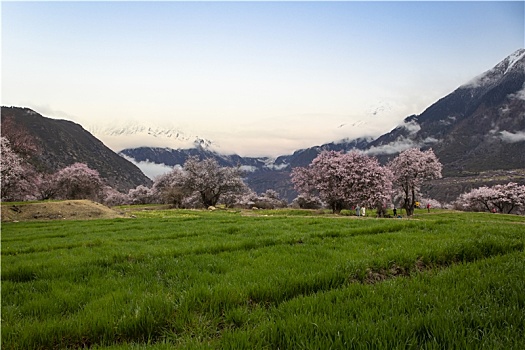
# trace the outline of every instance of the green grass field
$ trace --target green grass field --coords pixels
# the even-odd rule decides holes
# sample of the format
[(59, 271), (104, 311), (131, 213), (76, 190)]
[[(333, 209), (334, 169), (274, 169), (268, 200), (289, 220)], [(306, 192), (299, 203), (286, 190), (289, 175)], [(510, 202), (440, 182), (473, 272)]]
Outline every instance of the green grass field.
[(2, 262), (1, 349), (208, 349), (523, 349), (525, 341), (525, 217), (494, 214), (420, 211), (411, 219), (387, 219), (344, 217), (298, 210), (258, 211), (250, 217), (239, 211), (144, 210), (135, 212), (135, 219), (3, 223), (2, 228)]

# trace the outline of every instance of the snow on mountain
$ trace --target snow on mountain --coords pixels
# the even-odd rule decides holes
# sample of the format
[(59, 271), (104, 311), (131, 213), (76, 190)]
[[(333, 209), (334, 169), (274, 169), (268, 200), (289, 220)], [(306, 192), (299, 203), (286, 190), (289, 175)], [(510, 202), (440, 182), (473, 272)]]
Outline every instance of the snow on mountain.
[[(333, 124), (341, 138), (337, 141), (317, 146), (297, 150), (291, 154), (275, 157), (242, 157), (234, 154), (226, 155), (214, 150), (219, 147), (212, 142), (174, 128), (132, 127), (117, 129), (93, 130), (105, 142), (111, 138), (135, 137), (148, 147), (137, 147), (137, 142), (121, 149), (120, 153), (134, 160), (141, 169), (154, 163), (163, 166), (154, 170), (163, 171), (177, 165), (182, 165), (189, 156), (207, 157), (216, 159), (222, 166), (240, 166), (246, 173), (246, 183), (259, 194), (270, 188), (275, 189), (290, 202), (296, 194), (290, 181), (290, 172), (294, 167), (307, 166), (323, 150), (344, 151), (358, 150), (374, 156), (384, 163), (403, 150), (413, 147), (428, 148), (432, 147), (444, 166), (444, 175), (449, 176), (464, 176), (481, 171), (517, 169), (522, 168), (525, 163), (523, 147), (525, 139), (524, 121), (525, 115), (525, 48), (515, 52), (490, 69), (437, 101), (420, 114), (408, 116), (389, 132), (378, 137), (351, 138), (357, 129), (369, 128), (380, 123), (379, 115), (395, 113), (400, 107), (393, 102), (380, 100), (358, 117), (339, 120)], [(442, 188), (443, 199), (449, 200), (455, 198), (461, 189), (456, 187), (450, 190)]]
[(367, 153), (385, 160), (399, 152), (412, 147), (428, 148), (432, 147), (444, 165), (444, 174), (453, 175), (485, 170), (521, 168), (525, 162), (523, 153), (525, 106), (524, 90), (525, 82), (525, 48), (514, 52), (492, 68), (465, 84), (427, 108), (423, 113), (405, 118), (404, 123), (370, 143)]
[(521, 69), (522, 72), (525, 68), (525, 49), (519, 49), (512, 54), (507, 57), (491, 69), (477, 76), (467, 83), (461, 86), (461, 88), (488, 88), (493, 85), (498, 83), (504, 76), (512, 72), (517, 69)]
[(175, 149), (182, 149), (200, 147), (212, 150), (220, 147), (210, 140), (203, 138), (181, 130), (171, 125), (160, 125), (152, 123), (144, 123), (117, 123), (101, 125), (92, 125), (88, 127), (88, 131), (101, 140), (113, 150), (118, 151), (124, 149), (144, 146), (153, 147), (167, 147)]
[(507, 68), (504, 73), (505, 74), (512, 69), (513, 66), (523, 58), (525, 57), (525, 49), (519, 49), (508, 57), (506, 60), (508, 60), (508, 64)]

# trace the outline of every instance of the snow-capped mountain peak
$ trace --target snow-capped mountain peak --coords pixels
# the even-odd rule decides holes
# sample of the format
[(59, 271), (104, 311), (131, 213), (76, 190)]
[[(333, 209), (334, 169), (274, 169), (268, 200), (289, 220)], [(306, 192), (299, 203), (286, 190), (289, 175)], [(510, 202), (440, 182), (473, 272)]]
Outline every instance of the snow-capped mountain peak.
[(496, 84), (506, 75), (512, 73), (513, 71), (521, 69), (522, 72), (525, 68), (525, 49), (519, 49), (507, 57), (491, 69), (479, 75), (467, 83), (461, 86), (461, 88), (487, 88)]
[(515, 52), (506, 58), (502, 63), (506, 63), (507, 67), (504, 73), (505, 74), (512, 69), (512, 68), (517, 62), (522, 61), (525, 56), (525, 49), (520, 49)]
[(153, 123), (118, 123), (102, 125), (93, 125), (88, 127), (88, 131), (98, 138), (115, 151), (119, 151), (126, 148), (139, 146), (160, 147), (167, 147), (175, 149), (193, 148), (197, 147), (207, 149), (218, 147), (215, 143), (210, 140), (182, 131), (178, 128), (171, 125), (156, 125)]

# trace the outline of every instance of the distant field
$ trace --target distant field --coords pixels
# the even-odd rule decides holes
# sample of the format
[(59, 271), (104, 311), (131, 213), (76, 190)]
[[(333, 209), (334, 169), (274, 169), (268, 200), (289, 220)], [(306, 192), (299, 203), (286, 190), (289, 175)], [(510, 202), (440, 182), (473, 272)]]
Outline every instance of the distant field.
[(251, 211), (135, 210), (131, 208), (121, 208), (136, 218), (77, 221), (15, 222), (2, 224), (2, 262), (1, 349), (68, 349), (89, 347), (95, 349), (478, 349), (522, 349), (525, 342), (525, 217), (494, 214), (420, 211), (411, 219), (385, 219), (346, 217), (299, 210)]

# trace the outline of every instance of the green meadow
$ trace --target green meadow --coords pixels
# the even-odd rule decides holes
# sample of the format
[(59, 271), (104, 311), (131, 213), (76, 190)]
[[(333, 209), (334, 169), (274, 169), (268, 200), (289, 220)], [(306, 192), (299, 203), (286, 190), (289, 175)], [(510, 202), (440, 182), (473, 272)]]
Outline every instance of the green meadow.
[(16, 222), (2, 224), (1, 349), (426, 349), (523, 349), (525, 342), (525, 217), (498, 214), (418, 211), (411, 219), (356, 218), (303, 210), (248, 211), (136, 210), (134, 218), (78, 221)]

